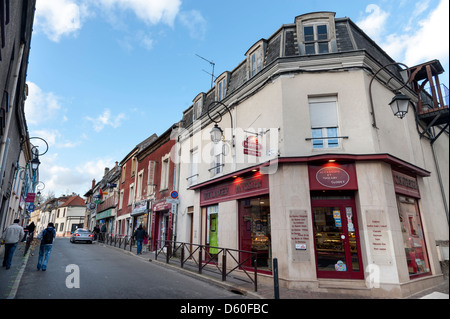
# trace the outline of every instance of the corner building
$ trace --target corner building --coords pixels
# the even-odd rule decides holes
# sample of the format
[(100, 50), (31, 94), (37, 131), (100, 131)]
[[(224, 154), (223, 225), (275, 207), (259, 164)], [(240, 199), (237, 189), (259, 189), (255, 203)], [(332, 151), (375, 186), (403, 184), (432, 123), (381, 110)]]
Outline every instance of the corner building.
[[(280, 284), (288, 288), (358, 294), (365, 296), (393, 298), (407, 296), (441, 282), (448, 260), (448, 144), (448, 101), (437, 76), (444, 71), (438, 60), (430, 61), (406, 69), (398, 64), (348, 18), (335, 18), (334, 12), (317, 12), (298, 16), (292, 24), (283, 25), (269, 38), (260, 40), (250, 47), (244, 60), (234, 70), (221, 73), (210, 91), (198, 94), (183, 115), (183, 129), (177, 132), (177, 164), (180, 198), (177, 222), (177, 241), (207, 245), (209, 254), (219, 254), (221, 247), (257, 252), (258, 281), (273, 282), (273, 259), (277, 257)], [(409, 111), (401, 120), (394, 116), (389, 106), (398, 90), (411, 100)], [(222, 141), (211, 143), (210, 132), (216, 124), (224, 131)], [(255, 262), (250, 260), (240, 267), (253, 267)], [(238, 255), (241, 262), (248, 257), (244, 251)]]

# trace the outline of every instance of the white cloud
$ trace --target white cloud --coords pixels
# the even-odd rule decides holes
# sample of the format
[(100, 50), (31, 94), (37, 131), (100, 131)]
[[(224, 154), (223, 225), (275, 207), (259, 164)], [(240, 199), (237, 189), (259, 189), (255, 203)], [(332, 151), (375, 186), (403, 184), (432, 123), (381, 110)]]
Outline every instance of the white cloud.
[(109, 109), (105, 109), (103, 113), (96, 117), (97, 118), (86, 117), (86, 121), (87, 120), (93, 123), (93, 127), (96, 132), (100, 132), (106, 126), (110, 126), (114, 128), (115, 128), (119, 127), (122, 123), (122, 122), (126, 117), (124, 113), (121, 113), (115, 116), (111, 116), (111, 112)]
[(44, 32), (50, 40), (58, 43), (62, 36), (72, 35), (76, 35), (77, 31), (81, 29), (83, 20), (88, 14), (87, 8), (84, 4), (79, 5), (73, 0), (53, 0), (51, 1), (37, 1), (36, 6), (35, 26), (38, 32)]
[(371, 4), (366, 7), (366, 13), (371, 13), (365, 18), (357, 22), (356, 21), (357, 25), (375, 41), (377, 42), (381, 37), (384, 31), (384, 27), (387, 20), (390, 14), (384, 11), (378, 6), (374, 4)]
[(60, 98), (51, 92), (47, 93), (43, 91), (39, 86), (32, 82), (27, 82), (28, 88), (28, 95), (27, 99), (25, 103), (25, 111), (27, 123), (33, 125), (38, 125), (51, 119), (55, 118), (58, 114), (59, 110), (61, 109)]
[(138, 18), (148, 24), (153, 25), (160, 23), (164, 23), (168, 25), (172, 26), (181, 6), (181, 0), (96, 0), (98, 6), (104, 9), (113, 10), (118, 8), (124, 10), (132, 10)]
[(181, 12), (179, 16), (181, 22), (189, 31), (190, 36), (195, 39), (203, 40), (205, 36), (207, 23), (206, 21), (200, 12), (196, 10), (192, 10), (185, 12)]

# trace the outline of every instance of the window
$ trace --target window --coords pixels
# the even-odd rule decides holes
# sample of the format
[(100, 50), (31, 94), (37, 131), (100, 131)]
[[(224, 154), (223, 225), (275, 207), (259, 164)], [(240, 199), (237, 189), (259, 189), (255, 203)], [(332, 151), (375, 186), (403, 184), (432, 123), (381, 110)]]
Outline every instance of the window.
[(423, 227), (422, 227), (418, 204), (416, 199), (404, 196), (397, 195), (397, 201), (403, 239), (409, 274), (411, 278), (421, 275), (430, 273), (430, 267), (425, 242)]
[(138, 175), (138, 178), (136, 199), (139, 200), (142, 198), (142, 192), (143, 176), (143, 171), (140, 171)]
[(250, 59), (250, 77), (252, 77), (256, 75), (260, 70), (261, 72), (263, 62), (262, 55), (262, 54), (259, 49), (258, 51), (255, 52), (251, 54)]
[(134, 202), (133, 198), (134, 200), (134, 183), (130, 185), (129, 189), (129, 193), (128, 206), (132, 205), (133, 201)]
[(314, 149), (333, 148), (339, 147), (338, 130), (337, 104), (337, 100), (335, 96), (330, 97), (325, 97), (309, 98), (309, 106), (311, 126), (313, 147)]
[(119, 206), (119, 210), (121, 210), (123, 205), (124, 195), (124, 190), (122, 190), (120, 191)]
[(136, 165), (137, 160), (134, 156), (132, 159), (132, 163), (131, 172), (130, 171), (131, 175), (130, 175), (131, 177), (135, 175)]
[(168, 186), (169, 180), (169, 159), (170, 161), (169, 155), (171, 154), (167, 154), (162, 158), (161, 175), (161, 179), (160, 190), (163, 190), (168, 189), (169, 185)]
[(215, 82), (215, 87), (216, 101), (220, 101), (224, 100), (226, 96), (227, 90), (228, 81), (230, 74), (228, 71), (226, 71), (219, 76), (218, 76)]
[(154, 181), (156, 162), (154, 161), (149, 161), (148, 172), (148, 178), (147, 182), (148, 188), (148, 195), (149, 195), (154, 193), (154, 186), (155, 181)]
[(210, 172), (210, 176), (213, 177), (217, 175), (218, 174), (222, 173), (224, 164), (223, 163), (223, 150), (222, 152), (223, 147), (223, 143), (219, 141), (219, 143), (213, 145), (211, 166), (209, 170)]
[(329, 52), (329, 43), (328, 28), (326, 24), (316, 24), (312, 25), (308, 25), (303, 27), (305, 51), (306, 54), (321, 54)]
[(202, 93), (201, 93), (194, 99), (193, 103), (193, 119), (194, 121), (200, 118), (202, 113), (203, 103), (203, 98), (204, 94)]
[(220, 101), (224, 99), (226, 94), (226, 79), (223, 79), (223, 80), (219, 82), (219, 88), (218, 97), (218, 101)]
[(198, 149), (195, 149), (191, 151), (190, 158), (190, 177), (187, 178), (188, 182), (188, 185), (192, 185), (196, 183), (197, 182), (198, 174)]
[(122, 168), (121, 182), (123, 183), (125, 182), (126, 172), (126, 163)]

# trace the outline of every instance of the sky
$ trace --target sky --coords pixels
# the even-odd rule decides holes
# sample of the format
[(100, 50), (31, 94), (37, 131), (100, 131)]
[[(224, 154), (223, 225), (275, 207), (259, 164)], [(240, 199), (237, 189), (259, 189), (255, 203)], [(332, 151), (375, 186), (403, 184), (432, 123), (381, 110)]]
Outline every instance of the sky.
[(27, 77), (29, 92), (25, 105), (25, 111), (30, 137), (42, 137), (48, 144), (48, 151), (40, 139), (34, 139), (42, 153), (40, 169), (41, 193), (58, 196), (74, 192), (82, 196), (91, 188), (93, 179), (101, 180), (105, 167), (111, 168), (120, 161), (138, 144), (154, 133), (160, 135), (173, 124), (181, 120), (183, 113), (199, 93), (208, 91), (211, 87), (211, 65), (199, 56), (215, 63), (215, 75), (232, 70), (245, 59), (245, 53), (253, 44), (263, 38), (267, 39), (284, 24), (294, 23), (295, 17), (309, 12), (324, 11), (336, 12), (336, 18), (349, 17), (396, 61), (412, 66), (435, 59), (439, 59), (446, 72), (440, 76), (440, 81), (448, 87), (449, 51), (449, 0), (331, 0), (313, 1), (287, 0), (229, 1), (195, 0), (37, 0)]

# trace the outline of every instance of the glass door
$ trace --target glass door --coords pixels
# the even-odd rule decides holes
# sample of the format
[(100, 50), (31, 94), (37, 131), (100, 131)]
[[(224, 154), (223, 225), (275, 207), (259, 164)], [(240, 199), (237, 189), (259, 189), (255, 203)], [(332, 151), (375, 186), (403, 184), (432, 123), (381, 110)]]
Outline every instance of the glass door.
[(363, 279), (364, 277), (360, 254), (359, 238), (355, 206), (353, 199), (316, 199), (312, 198), (312, 208), (314, 224), (315, 247), (317, 272), (319, 278)]

